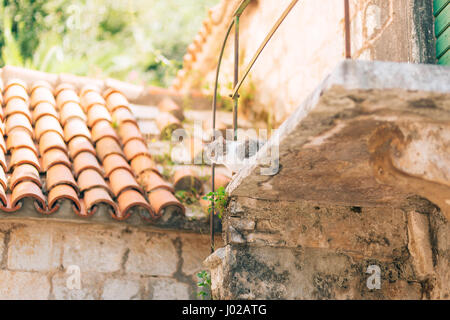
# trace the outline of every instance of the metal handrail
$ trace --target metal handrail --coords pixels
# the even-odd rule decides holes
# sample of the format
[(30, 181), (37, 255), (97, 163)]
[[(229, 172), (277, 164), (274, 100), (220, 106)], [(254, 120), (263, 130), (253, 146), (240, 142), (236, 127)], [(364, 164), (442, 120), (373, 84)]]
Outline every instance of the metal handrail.
[[(229, 96), (234, 100), (233, 115), (233, 120), (234, 140), (237, 141), (237, 122), (239, 90), (259, 56), (281, 24), (293, 8), (298, 2), (298, 0), (293, 0), (285, 10), (267, 35), (252, 58), (244, 72), (244, 74), (239, 82), (239, 21), (240, 17), (252, 0), (242, 0), (239, 6), (233, 15), (233, 19), (228, 28), (220, 52), (216, 73), (212, 108), (213, 110), (212, 120), (213, 140), (215, 136), (218, 83), (221, 64), (227, 41), (233, 27), (235, 26), (234, 61), (234, 74), (233, 93)], [(345, 56), (347, 59), (351, 58), (350, 23), (350, 11), (349, 0), (344, 0), (345, 24)], [(210, 224), (211, 246), (211, 252), (215, 252), (214, 239), (214, 221), (215, 211), (214, 202), (215, 180), (215, 163), (212, 163), (212, 189), (213, 193), (211, 201)]]
[[(252, 59), (240, 81), (239, 80), (239, 21), (240, 17), (252, 0), (242, 0), (239, 6), (233, 15), (233, 19), (228, 28), (221, 49), (216, 72), (213, 101), (213, 110), (212, 121), (213, 137), (215, 136), (216, 124), (217, 95), (218, 91), (218, 83), (221, 64), (227, 41), (233, 27), (235, 25), (235, 40), (234, 51), (235, 55), (234, 68), (234, 74), (233, 93), (230, 97), (234, 100), (233, 115), (233, 120), (234, 140), (237, 141), (237, 125), (238, 103), (239, 96), (238, 92), (240, 87), (262, 51), (275, 32), (298, 1), (299, 0), (293, 0), (268, 34)], [(215, 211), (214, 202), (215, 180), (215, 163), (212, 163), (212, 172), (211, 176), (212, 180), (212, 189), (213, 193), (211, 202), (210, 223), (211, 247), (211, 252), (214, 252), (215, 248), (214, 241), (214, 221)]]

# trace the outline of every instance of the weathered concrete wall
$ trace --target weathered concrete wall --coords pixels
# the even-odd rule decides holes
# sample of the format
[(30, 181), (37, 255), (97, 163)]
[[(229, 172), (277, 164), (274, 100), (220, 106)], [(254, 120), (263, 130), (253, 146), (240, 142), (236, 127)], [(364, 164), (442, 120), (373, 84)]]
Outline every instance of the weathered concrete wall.
[[(205, 235), (152, 230), (143, 230), (118, 224), (107, 226), (95, 224), (79, 224), (64, 222), (46, 221), (42, 218), (34, 221), (21, 219), (0, 221), (0, 299), (197, 299), (197, 272), (205, 268), (200, 264), (208, 256), (210, 248), (209, 237)], [(73, 266), (80, 269), (81, 285), (79, 289), (73, 284)]]
[[(300, 1), (277, 31), (253, 68), (240, 93), (243, 99), (241, 113), (251, 118), (262, 118), (280, 124), (307, 96), (334, 67), (338, 62), (345, 58), (344, 23), (344, 0), (323, 0), (321, 1)], [(428, 0), (351, 0), (351, 27), (352, 57), (356, 59), (422, 63), (435, 63), (435, 42), (433, 32), (432, 1)], [(234, 9), (240, 1), (235, 0), (220, 3), (211, 13), (210, 33), (206, 36), (204, 42), (196, 43), (196, 48), (188, 53), (184, 70), (176, 82), (183, 91), (194, 89), (202, 89), (206, 92), (210, 92), (213, 84), (220, 45)], [(249, 6), (241, 18), (240, 27), (240, 71), (245, 68), (266, 34), (290, 2), (290, 0), (255, 0)], [(233, 79), (233, 35), (225, 53), (220, 81), (223, 96), (227, 96)]]

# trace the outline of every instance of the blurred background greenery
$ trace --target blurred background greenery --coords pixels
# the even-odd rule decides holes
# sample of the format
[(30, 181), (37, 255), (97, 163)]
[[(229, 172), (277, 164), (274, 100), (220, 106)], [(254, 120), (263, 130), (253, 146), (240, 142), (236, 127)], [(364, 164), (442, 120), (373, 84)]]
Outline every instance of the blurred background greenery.
[(59, 0), (0, 0), (0, 45), (1, 51), (0, 66), (9, 65), (22, 66), (32, 69), (57, 73), (63, 72), (94, 77), (111, 77), (138, 84), (144, 83), (167, 87), (182, 64), (182, 58), (188, 46), (199, 29), (207, 14), (207, 10), (220, 0)]

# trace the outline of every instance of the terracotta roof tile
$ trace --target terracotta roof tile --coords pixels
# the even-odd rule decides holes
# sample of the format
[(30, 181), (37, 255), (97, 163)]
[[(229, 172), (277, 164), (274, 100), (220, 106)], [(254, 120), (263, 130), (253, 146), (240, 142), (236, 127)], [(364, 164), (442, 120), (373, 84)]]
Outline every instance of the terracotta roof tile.
[(63, 131), (61, 126), (59, 122), (55, 117), (48, 115), (47, 115), (39, 118), (39, 119), (35, 124), (35, 135), (37, 140), (40, 140), (41, 136), (45, 133), (51, 131), (58, 133), (62, 138), (64, 136)]
[(156, 123), (161, 133), (161, 139), (168, 139), (173, 131), (177, 129), (182, 128), (181, 122), (174, 116), (171, 114), (166, 112), (164, 113), (160, 113), (157, 119)]
[(183, 205), (178, 201), (172, 193), (165, 189), (158, 189), (151, 192), (148, 197), (151, 204), (153, 210), (156, 214), (157, 218), (161, 217), (166, 209), (170, 207), (173, 207), (178, 210), (183, 214), (185, 213), (185, 209)]
[(28, 103), (21, 99), (16, 98), (12, 98), (7, 104), (4, 113), (4, 117), (6, 118), (14, 114), (22, 114), (28, 118), (30, 123), (32, 122), (31, 114), (29, 108)]
[(68, 90), (75, 91), (75, 88), (72, 84), (68, 83), (64, 83), (64, 82), (55, 87), (54, 94), (56, 96), (60, 95), (58, 94), (64, 90)]
[(111, 137), (107, 137), (99, 140), (96, 144), (96, 149), (98, 158), (103, 162), (106, 156), (110, 155), (111, 154), (116, 154), (124, 156), (122, 149), (116, 139), (110, 138)]
[(34, 108), (33, 113), (33, 120), (36, 124), (40, 117), (45, 116), (52, 116), (58, 119), (58, 114), (55, 109), (53, 105), (47, 102), (41, 102)]
[(78, 103), (73, 102), (69, 102), (65, 104), (64, 105), (60, 111), (60, 119), (61, 125), (65, 126), (65, 125), (69, 119), (74, 118), (78, 118), (82, 120), (82, 121), (86, 121), (86, 116), (83, 111), (81, 107)]
[(6, 161), (5, 154), (1, 152), (0, 153), (0, 165), (6, 173), (8, 170), (7, 163)]
[(31, 87), (30, 90), (30, 94), (32, 95), (36, 89), (41, 88), (46, 88), (50, 90), (51, 92), (53, 91), (52, 87), (49, 82), (48, 82), (44, 80), (39, 80), (35, 82), (34, 82)]
[[(9, 213), (11, 211), (8, 206), (9, 200), (8, 202), (8, 197), (5, 190), (1, 187), (0, 188), (0, 208), (1, 210)], [(21, 207), (17, 208), (15, 209), (17, 210), (21, 209), (19, 208)]]
[(103, 165), (105, 172), (106, 176), (110, 176), (113, 171), (120, 168), (123, 169), (127, 170), (131, 173), (133, 174), (133, 173), (132, 169), (128, 163), (123, 157), (123, 156), (116, 154), (111, 154), (104, 158)]
[[(229, 183), (231, 180), (231, 178), (227, 176), (220, 173), (217, 173), (216, 172), (214, 182), (215, 180), (215, 189), (222, 187), (226, 188)], [(210, 178), (210, 185), (212, 181), (212, 178)]]
[(10, 170), (12, 170), (18, 165), (26, 164), (30, 164), (34, 166), (40, 171), (40, 164), (38, 159), (36, 155), (31, 149), (27, 148), (17, 148), (19, 149), (15, 149), (11, 152), (10, 165)]
[(56, 102), (52, 92), (49, 88), (43, 87), (38, 87), (34, 89), (31, 95), (30, 104), (31, 108), (34, 109), (36, 105), (42, 102), (46, 102), (55, 105)]
[(112, 199), (109, 193), (105, 188), (101, 187), (97, 187), (87, 190), (84, 194), (84, 199), (88, 212), (90, 212), (94, 211), (94, 207), (95, 207), (101, 204), (104, 204), (110, 206), (115, 212), (116, 210), (117, 205)]
[(46, 184), (47, 190), (51, 190), (55, 186), (64, 184), (65, 185), (69, 185), (74, 188), (78, 188), (70, 168), (63, 164), (57, 164), (52, 166), (47, 170), (46, 177)]
[(125, 144), (131, 140), (136, 139), (145, 142), (145, 141), (137, 125), (133, 123), (129, 122), (126, 122), (119, 125), (119, 131), (122, 141), (122, 143)]
[(86, 122), (78, 118), (75, 118), (70, 121), (64, 126), (64, 134), (65, 140), (67, 143), (69, 142), (74, 138), (79, 136), (84, 137), (90, 140), (91, 139), (91, 135), (88, 128), (87, 127)]
[(18, 98), (23, 100), (28, 103), (29, 99), (26, 90), (23, 86), (15, 84), (10, 85), (5, 91), (3, 97), (5, 105), (6, 104), (12, 99), (14, 98)]
[(4, 191), (5, 190), (6, 190), (8, 186), (8, 181), (6, 177), (6, 174), (2, 167), (0, 167), (0, 184)]
[(161, 177), (152, 159), (145, 140), (130, 109), (128, 100), (118, 89), (107, 89), (102, 94), (96, 85), (85, 85), (78, 96), (74, 86), (67, 83), (60, 83), (54, 90), (47, 81), (37, 81), (33, 83), (29, 92), (25, 82), (13, 79), (8, 81), (4, 90), (0, 90), (0, 99), (4, 100), (5, 108), (0, 108), (0, 168), (0, 211), (11, 212), (17, 211), (21, 207), (23, 198), (32, 198), (37, 211), (43, 214), (52, 214), (57, 212), (61, 206), (61, 200), (71, 202), (74, 213), (82, 217), (87, 217), (95, 213), (100, 205), (107, 205), (113, 219), (123, 220), (129, 217), (133, 212), (138, 213), (145, 219), (152, 221), (160, 217), (166, 208), (172, 207), (184, 214), (184, 207), (173, 195), (173, 187)]
[(89, 91), (100, 92), (100, 88), (94, 84), (85, 84), (80, 91), (79, 95), (82, 97), (88, 93)]
[(97, 170), (91, 169), (86, 169), (79, 174), (78, 179), (78, 185), (80, 189), (81, 193), (82, 192), (86, 191), (92, 188), (101, 187), (105, 189), (106, 190), (110, 190), (109, 186), (107, 184), (102, 176)]
[(203, 185), (197, 176), (197, 175), (192, 169), (187, 167), (184, 167), (177, 170), (174, 175), (174, 187), (175, 191), (184, 190), (191, 191), (193, 188), (197, 193), (201, 194), (203, 190)]
[(24, 164), (16, 167), (13, 172), (10, 178), (10, 189), (14, 189), (17, 184), (23, 181), (31, 181), (35, 183), (40, 187), (42, 187), (42, 184), (40, 180), (40, 176), (38, 171), (35, 166), (33, 166), (28, 164)]
[(92, 127), (91, 131), (92, 137), (93, 142), (95, 143), (99, 140), (107, 137), (112, 138), (119, 142), (119, 140), (118, 136), (116, 132), (112, 127), (109, 121), (103, 120), (96, 122), (96, 124)]
[(150, 206), (143, 196), (138, 191), (130, 189), (123, 192), (119, 195), (117, 199), (118, 203), (119, 211), (114, 214), (113, 217), (118, 220), (123, 220), (127, 218), (131, 215), (131, 210), (135, 208), (141, 208), (145, 210), (150, 214), (152, 218), (156, 218), (155, 214)]
[(106, 101), (106, 105), (111, 114), (112, 113), (119, 108), (123, 107), (129, 109), (129, 104), (126, 98), (120, 92), (114, 91), (107, 96)]
[[(16, 208), (22, 204), (19, 204), (23, 199), (30, 198), (34, 199), (35, 207), (39, 212), (44, 213), (46, 207), (45, 198), (41, 189), (38, 185), (31, 181), (23, 181), (14, 187), (12, 191), (11, 200), (11, 208)], [(15, 210), (17, 209), (12, 209)]]
[(7, 149), (5, 141), (3, 135), (0, 134), (0, 151), (1, 151), (5, 154), (7, 153)]
[(140, 183), (143, 185), (144, 189), (146, 192), (150, 192), (156, 189), (161, 188), (166, 189), (171, 192), (174, 192), (173, 186), (169, 183), (164, 180), (159, 174), (153, 171), (147, 171), (140, 175), (139, 178)]
[(12, 78), (7, 81), (5, 86), (3, 90), (6, 91), (12, 86), (17, 85), (22, 87), (25, 91), (25, 93), (28, 89), (28, 87), (25, 81), (22, 80), (17, 78)]
[(73, 138), (68, 144), (70, 156), (71, 156), (73, 160), (80, 152), (89, 152), (93, 154), (94, 155), (96, 155), (96, 151), (91, 143), (87, 138), (82, 136), (78, 136), (78, 137)]
[(135, 118), (131, 112), (128, 108), (119, 108), (115, 110), (112, 116), (112, 120), (120, 126), (123, 123), (129, 122), (137, 124), (137, 122)]
[(157, 171), (156, 166), (154, 162), (149, 155), (140, 155), (136, 157), (131, 161), (131, 166), (134, 172), (138, 175), (139, 175), (149, 170)]
[(63, 139), (60, 134), (54, 131), (48, 131), (43, 134), (42, 135), (39, 141), (39, 151), (41, 155), (45, 153), (47, 151), (53, 148), (57, 148), (63, 150), (63, 151), (67, 151), (67, 147)]
[(129, 162), (130, 161), (131, 161), (136, 157), (140, 155), (149, 155), (149, 151), (144, 141), (134, 139), (129, 141), (124, 145), (124, 151), (125, 155)]
[(94, 91), (87, 91), (81, 99), (81, 104), (83, 108), (85, 113), (89, 113), (88, 112), (90, 108), (91, 107), (96, 104), (105, 105), (105, 101), (101, 95), (98, 92)]
[(58, 148), (52, 148), (47, 151), (43, 154), (41, 159), (42, 167), (43, 170), (46, 171), (52, 166), (58, 164), (63, 164), (70, 168), (71, 164), (66, 152)]
[(92, 106), (91, 107), (88, 112), (88, 126), (92, 128), (96, 123), (102, 120), (107, 120), (105, 121), (111, 122), (112, 121), (111, 116), (108, 111), (104, 105), (96, 104)]
[(59, 202), (62, 200), (70, 200), (75, 208), (74, 209), (75, 213), (80, 213), (82, 209), (79, 198), (76, 191), (72, 186), (64, 184), (56, 186), (49, 191), (48, 196), (48, 204), (50, 212), (56, 211), (60, 207)]
[(103, 175), (103, 171), (100, 166), (96, 157), (90, 152), (80, 152), (73, 160), (73, 168), (76, 176), (77, 176), (84, 170), (89, 169), (93, 169), (95, 170), (102, 175)]
[(7, 148), (10, 152), (14, 149), (23, 148), (27, 148), (31, 149), (38, 157), (38, 153), (35, 145), (32, 138), (27, 131), (23, 130), (15, 130), (9, 134), (7, 138), (6, 145)]
[(176, 117), (178, 120), (182, 121), (184, 120), (184, 116), (183, 109), (170, 98), (165, 98), (159, 103), (158, 107), (161, 112), (169, 113)]
[(58, 110), (61, 110), (62, 106), (67, 103), (72, 102), (80, 104), (80, 99), (78, 96), (75, 92), (75, 91), (68, 89), (63, 89), (63, 90), (59, 92), (57, 96), (56, 103)]
[(15, 113), (11, 115), (6, 119), (6, 129), (5, 131), (6, 135), (9, 135), (13, 129), (21, 128), (22, 129), (26, 130), (32, 137), (33, 135), (33, 130), (32, 126), (28, 117), (20, 113)]
[(130, 171), (125, 169), (120, 168), (115, 170), (109, 175), (109, 179), (112, 191), (116, 197), (120, 195), (124, 190), (133, 189), (141, 192), (141, 189), (134, 176)]

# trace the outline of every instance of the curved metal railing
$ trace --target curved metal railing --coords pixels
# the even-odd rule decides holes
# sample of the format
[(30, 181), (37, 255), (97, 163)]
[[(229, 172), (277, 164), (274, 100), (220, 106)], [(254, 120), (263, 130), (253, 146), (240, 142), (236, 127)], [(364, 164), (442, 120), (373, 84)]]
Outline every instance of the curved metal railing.
[[(217, 67), (214, 87), (212, 121), (213, 137), (216, 129), (216, 118), (217, 102), (218, 84), (221, 64), (225, 48), (234, 25), (235, 29), (234, 54), (235, 52), (234, 63), (234, 74), (233, 93), (230, 97), (234, 100), (233, 115), (233, 120), (234, 140), (237, 140), (237, 122), (239, 90), (243, 82), (256, 61), (268, 42), (269, 42), (275, 32), (298, 1), (299, 0), (293, 0), (272, 28), (260, 46), (247, 67), (241, 80), (239, 82), (239, 21), (240, 17), (252, 0), (242, 0), (239, 6), (233, 15), (233, 19), (228, 28), (221, 48)], [(214, 252), (215, 248), (214, 241), (214, 221), (215, 213), (214, 202), (215, 180), (215, 163), (212, 163), (211, 173), (213, 194), (211, 202), (210, 223), (211, 245), (211, 252)]]
[[(239, 21), (240, 17), (252, 0), (242, 0), (239, 6), (233, 15), (233, 19), (228, 28), (221, 48), (216, 71), (213, 100), (212, 109), (212, 120), (213, 138), (215, 137), (216, 125), (216, 117), (218, 84), (221, 65), (225, 48), (232, 29), (235, 27), (234, 52), (234, 72), (233, 93), (229, 96), (234, 100), (233, 113), (233, 127), (234, 133), (233, 137), (236, 142), (237, 138), (237, 120), (238, 108), (239, 90), (256, 61), (274, 34), (293, 8), (298, 2), (298, 0), (292, 0), (267, 35), (250, 61), (241, 79), (239, 81)], [(350, 25), (350, 17), (349, 0), (344, 0), (345, 22), (345, 58), (351, 58)], [(211, 253), (215, 251), (214, 238), (214, 223), (215, 211), (214, 202), (215, 180), (215, 163), (212, 163), (211, 173), (213, 194), (211, 202), (210, 219)]]

